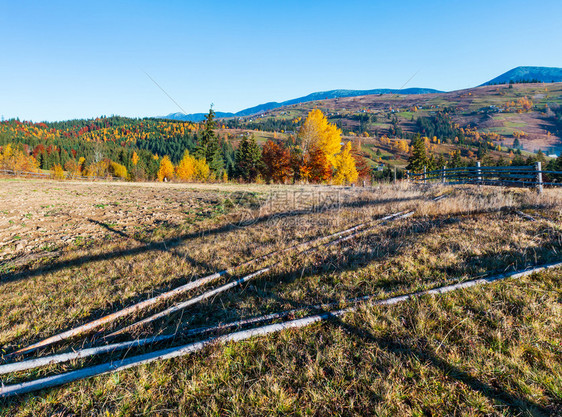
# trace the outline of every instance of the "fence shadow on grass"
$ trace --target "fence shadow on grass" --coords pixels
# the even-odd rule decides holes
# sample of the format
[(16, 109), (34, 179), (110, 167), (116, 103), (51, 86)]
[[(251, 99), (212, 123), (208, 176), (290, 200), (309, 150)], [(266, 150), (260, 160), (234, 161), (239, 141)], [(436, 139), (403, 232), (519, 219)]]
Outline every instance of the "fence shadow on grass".
[[(300, 272), (290, 271), (280, 274), (275, 274), (270, 278), (260, 279), (268, 293), (261, 294), (266, 297), (275, 297), (275, 287), (281, 284), (286, 284), (291, 282), (303, 275), (308, 276), (312, 274), (325, 273), (331, 269), (339, 271), (353, 270), (369, 263), (386, 259), (395, 255), (397, 251), (404, 246), (400, 235), (404, 233), (402, 225), (388, 228), (382, 235), (380, 231), (373, 232), (372, 236), (378, 236), (379, 242), (383, 246), (385, 241), (388, 247), (382, 246), (383, 250), (380, 254), (374, 254), (369, 250), (356, 253), (351, 257), (330, 257), (318, 262), (324, 266), (313, 268), (308, 268)], [(154, 295), (174, 288), (190, 281), (193, 277), (184, 277), (175, 278), (156, 290), (152, 290), (120, 302), (106, 308), (94, 310), (81, 322), (87, 322), (146, 299)], [(409, 226), (407, 234), (420, 236), (424, 234), (447, 225), (456, 220), (449, 214), (423, 220), (418, 220)], [(524, 257), (519, 253), (514, 252), (507, 254), (494, 254), (480, 256), (475, 264), (483, 265), (490, 264), (498, 264), (498, 258), (505, 258), (507, 262), (499, 262), (508, 266), (519, 261), (519, 265), (524, 263)], [(369, 287), (369, 292), (374, 292), (375, 290), (388, 291), (400, 284), (400, 280), (395, 282), (381, 282), (374, 287)], [(467, 212), (466, 215), (479, 215), (505, 211), (504, 207), (493, 210), (485, 210), (478, 212)], [(325, 295), (318, 292), (315, 297), (323, 303), (330, 303), (337, 302), (338, 298), (327, 299)], [(561, 246), (554, 235), (550, 235), (553, 247)], [(438, 271), (441, 275), (448, 276), (457, 271), (446, 270)], [(109, 230), (113, 230), (109, 226), (101, 224)], [(242, 287), (251, 288), (252, 283)], [(203, 308), (199, 308), (195, 311), (206, 310)], [(303, 306), (295, 304), (297, 308)], [(80, 324), (75, 322), (73, 326)], [(356, 294), (360, 296), (365, 294)]]
[[(191, 278), (183, 277), (179, 277), (169, 281), (165, 287), (161, 287), (157, 290), (144, 293), (104, 308), (91, 311), (87, 318), (71, 324), (69, 322), (68, 329), (99, 318), (146, 299), (158, 293), (161, 293), (188, 282)], [(273, 289), (280, 284), (287, 284), (297, 279), (302, 274), (290, 271), (285, 273), (275, 274), (270, 278), (266, 278), (257, 282), (263, 282), (269, 286), (270, 297), (274, 295)], [(159, 320), (160, 324), (164, 321), (170, 322), (174, 318), (185, 314), (191, 317), (205, 315), (206, 307), (210, 308), (209, 314), (213, 312), (212, 299), (207, 302), (199, 305), (186, 311), (183, 310), (168, 317), (164, 320)], [(330, 264), (340, 271), (357, 268), (360, 265), (356, 262), (348, 264), (349, 259), (335, 258), (329, 257), (322, 262)], [(429, 221), (432, 225), (424, 224), (424, 226), (416, 226), (413, 233), (422, 233), (423, 229), (427, 232), (442, 221), (434, 219)], [(375, 257), (371, 254), (362, 254), (361, 257), (365, 258), (364, 262), (371, 262), (384, 259), (383, 255)], [(306, 269), (306, 276), (320, 272), (327, 272), (322, 268)], [(31, 344), (50, 336), (43, 335), (32, 340), (25, 341), (25, 344)], [(155, 305), (150, 309), (144, 310), (143, 315), (150, 314), (148, 313), (162, 307), (160, 305)], [(397, 250), (401, 245), (391, 239), (386, 239), (386, 241), (393, 244)], [(254, 285), (255, 281), (253, 281), (248, 284), (242, 286), (242, 291), (246, 291), (249, 285)], [(225, 293), (221, 299), (230, 298), (232, 293)], [(50, 351), (53, 346), (49, 346), (43, 351)], [(66, 328), (56, 330), (55, 333), (66, 330)], [(391, 256), (392, 252), (387, 252), (385, 256)], [(190, 294), (194, 294), (199, 292), (196, 290)], [(18, 345), (24, 341), (18, 340)], [(325, 300), (329, 302), (338, 300)], [(391, 226), (391, 231), (395, 228)], [(158, 329), (163, 329), (160, 325)], [(395, 232), (388, 232), (391, 234)]]
[[(179, 257), (184, 260), (187, 260), (193, 267), (200, 268), (207, 271), (211, 270), (213, 268), (209, 264), (195, 259), (190, 256), (184, 251), (183, 253), (179, 253), (174, 247), (164, 249), (173, 255)], [(147, 244), (147, 242), (143, 240), (138, 239), (122, 231), (116, 229), (112, 227), (106, 223), (100, 222), (96, 220), (88, 218), (88, 221), (106, 229), (107, 230), (120, 236), (126, 239), (133, 240), (141, 244)]]

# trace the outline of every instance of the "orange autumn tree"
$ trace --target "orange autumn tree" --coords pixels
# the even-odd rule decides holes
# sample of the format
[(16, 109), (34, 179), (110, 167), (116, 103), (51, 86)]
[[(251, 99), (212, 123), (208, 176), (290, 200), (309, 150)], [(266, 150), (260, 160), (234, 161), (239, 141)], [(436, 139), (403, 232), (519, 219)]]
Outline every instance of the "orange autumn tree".
[(351, 153), (354, 159), (356, 169), (358, 173), (358, 178), (365, 180), (369, 180), (371, 178), (372, 170), (369, 165), (366, 158), (364, 156), (361, 149), (361, 142), (359, 141), (352, 146)]
[(521, 109), (518, 111), (521, 112), (526, 112), (530, 111), (533, 105), (533, 102), (526, 96), (522, 98), (520, 98), (518, 99), (517, 104), (521, 106)]
[(262, 159), (264, 164), (263, 173), (264, 178), (269, 182), (282, 183), (286, 182), (291, 176), (291, 158), (289, 150), (281, 143), (278, 144), (270, 140), (263, 146), (262, 153)]
[(332, 167), (328, 160), (326, 155), (320, 148), (315, 146), (309, 150), (308, 154), (305, 159), (305, 163), (307, 166), (308, 180), (314, 182), (324, 182), (331, 178), (332, 172)]
[(66, 170), (68, 174), (69, 178), (73, 178), (81, 176), (81, 167), (79, 163), (74, 159), (69, 159), (64, 165), (64, 170)]

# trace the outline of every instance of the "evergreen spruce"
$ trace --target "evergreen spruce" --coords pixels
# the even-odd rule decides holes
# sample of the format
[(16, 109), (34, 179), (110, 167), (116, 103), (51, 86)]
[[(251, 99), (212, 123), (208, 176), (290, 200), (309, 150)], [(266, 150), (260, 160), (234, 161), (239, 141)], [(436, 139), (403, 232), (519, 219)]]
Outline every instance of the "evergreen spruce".
[(236, 163), (236, 175), (246, 181), (251, 182), (255, 180), (262, 168), (262, 158), (261, 149), (257, 143), (253, 135), (251, 136), (245, 136), (238, 148), (236, 152), (235, 165)]
[(536, 155), (536, 160), (544, 164), (545, 162), (546, 164), (546, 158), (543, 152), (539, 149)]
[(216, 126), (214, 109), (213, 111), (212, 106), (205, 118), (204, 129), (200, 137), (198, 145), (195, 151), (195, 157), (199, 159), (205, 159), (210, 168), (213, 173), (217, 174), (221, 173), (224, 168), (224, 162), (218, 138), (214, 130)]
[(451, 165), (454, 168), (462, 167), (462, 162), (460, 150), (457, 150), (453, 152), (453, 155)]
[(229, 177), (234, 177), (236, 173), (235, 170), (235, 162), (236, 154), (233, 148), (231, 143), (227, 140), (223, 140), (221, 143), (221, 147), (222, 153), (224, 159), (226, 172)]
[(413, 140), (413, 148), (412, 155), (409, 160), (409, 164), (406, 168), (415, 172), (422, 172), (425, 166), (426, 168), (429, 161), (425, 145), (425, 140), (417, 133)]

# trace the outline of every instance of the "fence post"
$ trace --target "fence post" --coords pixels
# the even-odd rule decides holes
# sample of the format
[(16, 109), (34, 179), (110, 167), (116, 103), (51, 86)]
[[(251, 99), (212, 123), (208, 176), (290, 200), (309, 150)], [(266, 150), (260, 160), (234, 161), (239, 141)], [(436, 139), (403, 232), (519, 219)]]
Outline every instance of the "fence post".
[(393, 175), (393, 180), (394, 184), (396, 184), (397, 178), (397, 170), (396, 166), (394, 166)]
[(446, 168), (444, 165), (441, 171), (441, 182), (444, 183), (445, 183), (445, 172)]
[(423, 173), (423, 182), (425, 185), (426, 181), (426, 176), (427, 168), (428, 167), (424, 166)]
[(476, 164), (477, 168), (477, 182), (480, 184), (482, 180), (481, 173), (481, 168), (480, 170), (481, 164), (480, 160), (479, 162), (478, 160)]
[(535, 166), (537, 173), (537, 179), (536, 177), (537, 183), (537, 191), (539, 194), (542, 193), (543, 189), (542, 172), (542, 165), (540, 161), (537, 161), (535, 165), (537, 166)]

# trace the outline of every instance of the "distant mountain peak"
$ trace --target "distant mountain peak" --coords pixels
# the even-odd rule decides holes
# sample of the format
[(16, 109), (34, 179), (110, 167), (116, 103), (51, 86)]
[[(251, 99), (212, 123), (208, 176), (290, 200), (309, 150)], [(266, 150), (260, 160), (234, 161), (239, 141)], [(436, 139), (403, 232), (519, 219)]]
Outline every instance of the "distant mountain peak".
[[(203, 121), (208, 113), (197, 113), (187, 114), (179, 112), (171, 113), (165, 116), (160, 116), (157, 118), (164, 119), (187, 121), (197, 123)], [(215, 116), (219, 118), (226, 117), (231, 117), (235, 115), (233, 113), (215, 112)]]
[(556, 82), (562, 82), (562, 68), (552, 67), (526, 66), (520, 66), (510, 70), (487, 82), (481, 85), (482, 86), (498, 84), (506, 84), (512, 82), (516, 83), (519, 82), (529, 82), (534, 81), (547, 83)]

